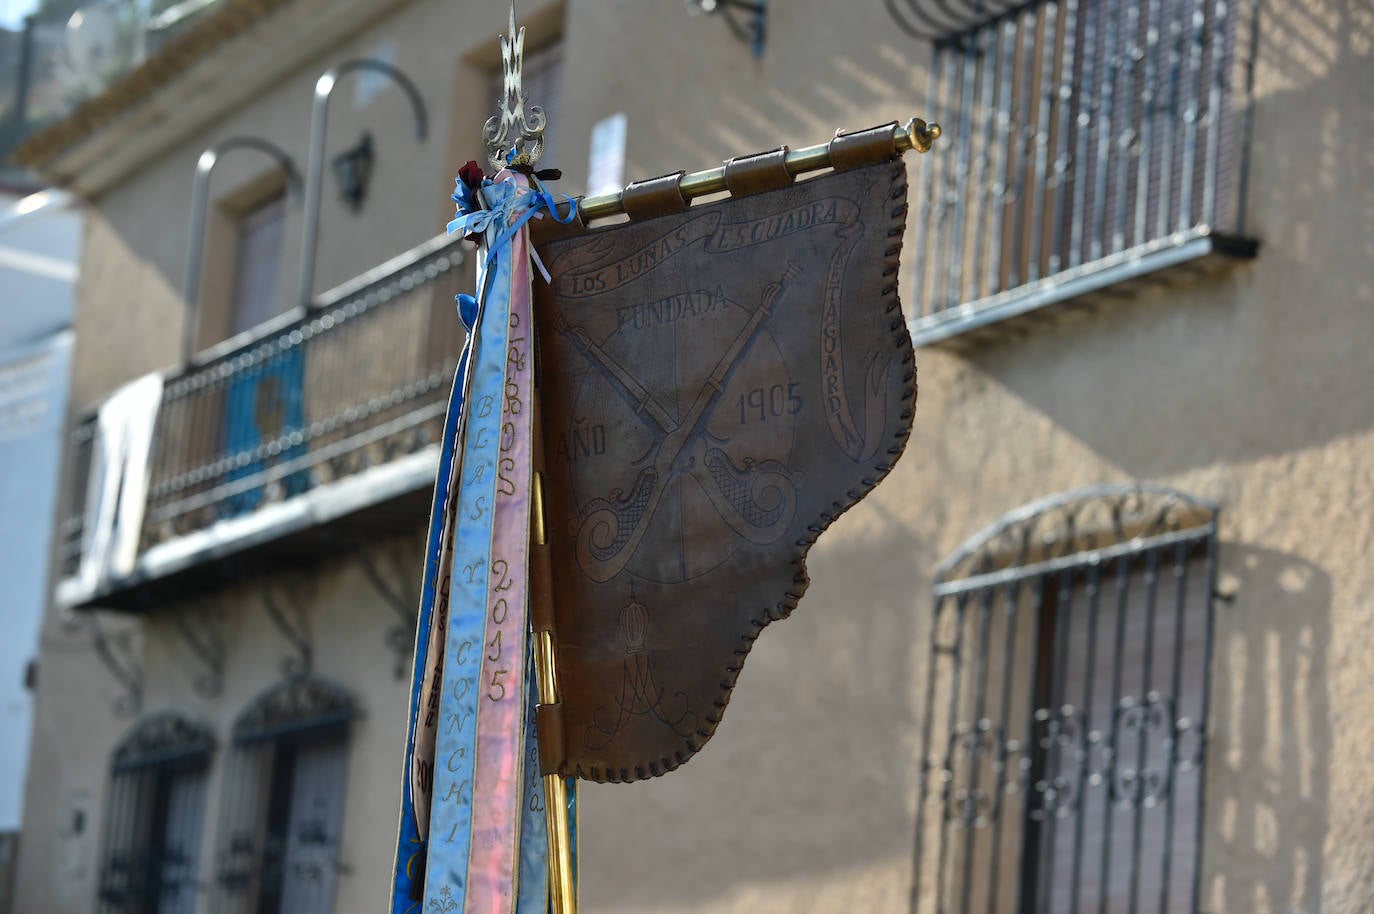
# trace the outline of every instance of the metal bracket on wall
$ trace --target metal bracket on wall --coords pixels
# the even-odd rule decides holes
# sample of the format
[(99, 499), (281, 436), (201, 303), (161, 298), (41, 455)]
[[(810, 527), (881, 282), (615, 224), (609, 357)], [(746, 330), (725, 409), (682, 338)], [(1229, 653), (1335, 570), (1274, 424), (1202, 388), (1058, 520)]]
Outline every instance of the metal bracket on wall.
[[(188, 611), (173, 611), (171, 617), (175, 628), (182, 641), (200, 663), (202, 668), (192, 679), (193, 689), (203, 697), (215, 697), (222, 691), (225, 663), (225, 649), (219, 632), (209, 619), (197, 618), (204, 623), (198, 628), (193, 624)], [(202, 611), (196, 614), (202, 618), (207, 614)]]
[(137, 716), (142, 711), (143, 683), (143, 672), (141, 662), (135, 642), (135, 631), (128, 629), (112, 634), (106, 633), (95, 616), (90, 613), (77, 617), (91, 639), (91, 645), (102, 664), (123, 689), (122, 694), (117, 695), (112, 705), (114, 712), (117, 716), (129, 718)]
[(395, 656), (394, 676), (401, 680), (405, 675), (413, 654), (418, 616), (419, 589), (415, 586), (417, 559), (423, 552), (423, 539), (418, 543), (409, 538), (380, 550), (386, 566), (384, 571), (371, 551), (358, 552), (358, 562), (374, 590), (379, 594), (396, 616), (396, 623), (386, 631), (385, 643)]
[[(750, 45), (754, 58), (762, 59), (766, 43), (768, 9), (766, 0), (687, 0), (688, 13), (694, 15), (704, 14), (711, 15), (720, 14), (736, 38)], [(743, 15), (743, 21), (736, 18), (737, 12)]]
[[(313, 647), (308, 621), (299, 592), (287, 593), (284, 602), (274, 595), (272, 585), (264, 582), (259, 587), (259, 595), (268, 617), (295, 651), (295, 655), (283, 658), (282, 667), (284, 675), (289, 679), (306, 676), (313, 671)], [(290, 591), (297, 590), (286, 585), (281, 589)]]

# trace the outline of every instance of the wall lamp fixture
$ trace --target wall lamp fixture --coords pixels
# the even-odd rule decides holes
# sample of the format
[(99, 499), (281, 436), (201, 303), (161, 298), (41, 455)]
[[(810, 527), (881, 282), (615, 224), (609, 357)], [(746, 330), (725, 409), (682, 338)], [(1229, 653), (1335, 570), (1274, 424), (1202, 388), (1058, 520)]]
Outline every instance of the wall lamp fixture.
[(331, 165), (341, 196), (354, 212), (360, 211), (368, 189), (375, 159), (373, 140), (370, 133), (364, 132), (358, 141), (351, 147), (341, 152), (332, 159)]
[(341, 79), (348, 74), (364, 70), (379, 73), (392, 81), (409, 100), (414, 116), (417, 139), (422, 142), (426, 140), (428, 127), (427, 111), (418, 89), (406, 74), (387, 62), (375, 59), (355, 59), (336, 66), (322, 74), (316, 82), (313, 100), (305, 188), (301, 258), (296, 296), (302, 307), (309, 308), (313, 295), (323, 176), (326, 162), (325, 151), (329, 102)]

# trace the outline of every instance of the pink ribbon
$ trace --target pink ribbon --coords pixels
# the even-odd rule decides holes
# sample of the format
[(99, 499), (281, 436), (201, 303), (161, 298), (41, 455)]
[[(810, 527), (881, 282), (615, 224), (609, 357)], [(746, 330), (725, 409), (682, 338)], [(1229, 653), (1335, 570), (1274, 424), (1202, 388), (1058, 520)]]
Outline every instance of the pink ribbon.
[[(503, 255), (511, 257), (510, 321), (499, 449), (493, 536), (487, 599), (486, 637), (481, 665), (473, 803), (473, 834), (465, 908), (466, 914), (509, 914), (515, 910), (526, 697), (528, 624), (527, 585), (530, 526), (533, 351), (530, 257), (527, 231), (522, 229), (512, 236)], [(526, 177), (518, 174), (513, 177), (522, 188), (528, 187)]]

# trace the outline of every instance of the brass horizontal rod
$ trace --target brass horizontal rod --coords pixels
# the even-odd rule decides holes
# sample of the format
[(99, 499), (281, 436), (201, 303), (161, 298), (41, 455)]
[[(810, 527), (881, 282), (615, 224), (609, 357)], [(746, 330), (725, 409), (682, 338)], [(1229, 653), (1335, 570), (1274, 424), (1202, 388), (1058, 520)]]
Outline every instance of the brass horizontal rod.
[[(902, 153), (914, 149), (922, 153), (928, 152), (934, 142), (942, 134), (939, 124), (930, 124), (919, 118), (913, 118), (904, 126), (896, 129), (894, 138), (897, 150)], [(693, 199), (727, 190), (724, 165), (716, 168), (683, 175), (679, 185), (682, 193), (689, 202)], [(786, 153), (785, 164), (788, 172), (794, 176), (827, 168), (830, 164), (828, 144), (818, 144)], [(622, 192), (618, 192), (583, 198), (578, 205), (584, 223), (624, 213)]]

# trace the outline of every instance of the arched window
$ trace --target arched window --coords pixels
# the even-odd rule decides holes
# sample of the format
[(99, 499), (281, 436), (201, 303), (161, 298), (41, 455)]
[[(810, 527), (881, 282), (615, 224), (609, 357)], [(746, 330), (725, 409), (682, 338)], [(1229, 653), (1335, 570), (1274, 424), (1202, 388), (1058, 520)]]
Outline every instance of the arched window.
[(356, 706), (348, 692), (322, 680), (307, 676), (294, 678), (271, 688), (248, 705), (234, 725), (233, 748), (225, 781), (217, 863), (216, 911), (261, 914), (328, 914), (333, 908), (341, 830), (349, 728)]
[(191, 914), (195, 908), (199, 887), (199, 868), (207, 769), (214, 742), (210, 730), (170, 711), (140, 720), (114, 751), (107, 805), (103, 858), (98, 890), (99, 914)]
[(1191, 911), (1196, 909), (1217, 522), (1217, 506), (1167, 489), (1137, 485), (1088, 489), (1027, 505), (972, 538), (941, 565), (936, 576), (923, 725), (916, 870), (925, 910), (940, 912)]

